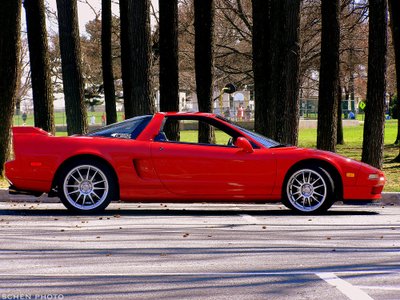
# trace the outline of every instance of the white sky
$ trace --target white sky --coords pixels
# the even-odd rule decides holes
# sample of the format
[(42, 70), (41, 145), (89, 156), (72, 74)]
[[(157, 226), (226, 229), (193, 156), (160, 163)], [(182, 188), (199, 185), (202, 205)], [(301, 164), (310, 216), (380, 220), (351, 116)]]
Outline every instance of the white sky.
[[(94, 19), (95, 15), (93, 11), (89, 6), (89, 5), (82, 3), (79, 1), (77, 2), (78, 6), (78, 17), (79, 27), (80, 33), (81, 35), (85, 33), (85, 24), (89, 21)], [(88, 0), (88, 2), (93, 8), (96, 12), (100, 12), (101, 10), (101, 0)], [(45, 0), (52, 11), (57, 11), (57, 9), (56, 0)], [(118, 5), (113, 5), (113, 9), (114, 13), (118, 13)], [(57, 31), (58, 29), (59, 28), (54, 28), (54, 25), (48, 24), (48, 25), (53, 31)]]
[[(78, 6), (78, 18), (80, 34), (85, 34), (85, 24), (89, 21), (94, 19), (95, 15), (93, 9), (99, 13), (101, 10), (101, 0), (86, 0), (90, 5), (83, 3), (79, 1), (77, 2)], [(56, 0), (45, 0), (46, 4), (47, 4), (53, 12), (57, 10)], [(51, 23), (47, 19), (47, 24), (49, 32), (56, 32), (58, 29), (56, 25)], [(113, 13), (117, 15), (119, 14), (119, 5), (114, 3), (113, 2), (112, 7)], [(151, 0), (156, 11), (158, 11), (158, 0)], [(24, 24), (25, 22), (24, 8), (22, 18)]]

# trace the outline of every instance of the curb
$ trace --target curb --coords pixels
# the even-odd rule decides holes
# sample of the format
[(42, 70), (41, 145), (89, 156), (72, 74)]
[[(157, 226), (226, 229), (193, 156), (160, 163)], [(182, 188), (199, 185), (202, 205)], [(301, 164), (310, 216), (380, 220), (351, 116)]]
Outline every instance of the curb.
[(377, 202), (377, 203), (385, 205), (400, 205), (400, 193), (392, 192), (384, 192), (386, 193), (382, 193), (382, 197), (380, 201)]
[[(30, 196), (26, 195), (11, 195), (8, 193), (8, 189), (0, 188), (0, 202), (29, 202), (52, 203), (58, 203), (60, 202), (58, 198), (50, 198), (45, 194), (39, 197)], [(396, 192), (384, 192), (381, 199), (372, 204), (379, 205), (400, 205), (400, 193)]]

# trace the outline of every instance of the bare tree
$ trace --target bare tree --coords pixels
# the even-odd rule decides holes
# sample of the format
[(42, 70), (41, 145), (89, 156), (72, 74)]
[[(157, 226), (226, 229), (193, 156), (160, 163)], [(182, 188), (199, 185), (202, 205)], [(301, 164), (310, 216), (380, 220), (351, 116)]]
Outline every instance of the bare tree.
[(232, 82), (239, 88), (253, 85), (253, 75), (251, 63), (252, 59), (252, 1), (248, 0), (216, 0), (215, 3), (215, 45), (215, 58), (214, 62), (215, 68), (214, 80), (221, 89), (227, 82)]
[(383, 159), (384, 137), (385, 107), (386, 80), (387, 30), (387, 0), (371, 0), (369, 3), (369, 45), (368, 68), (368, 76), (367, 99), (365, 113), (365, 119), (363, 139), (362, 161), (378, 168), (382, 168)]
[(298, 140), (299, 118), (299, 109), (300, 105), (299, 96), (299, 82), (300, 60), (300, 16), (301, 0), (284, 0), (282, 3), (282, 31), (278, 33), (276, 42), (279, 46), (282, 59), (280, 68), (275, 69), (279, 74), (271, 74), (278, 77), (278, 84), (279, 88), (277, 90), (279, 93), (276, 98), (277, 103), (276, 134), (275, 139), (281, 143), (297, 145)]
[(114, 75), (113, 71), (112, 52), (112, 19), (111, 0), (102, 0), (102, 33), (101, 37), (102, 55), (102, 66), (103, 82), (105, 98), (105, 102), (106, 116), (107, 124), (111, 124), (116, 122), (117, 120), (116, 101), (115, 94)]
[(270, 0), (253, 0), (252, 3), (253, 18), (252, 37), (253, 61), (255, 105), (255, 130), (260, 133), (273, 138), (275, 134), (275, 106), (271, 101), (269, 94), (270, 88), (269, 84), (271, 73), (271, 53), (270, 49), (271, 37), (270, 8)]
[(27, 30), (30, 59), (31, 75), (33, 97), (34, 113), (35, 126), (54, 134), (55, 130), (53, 108), (53, 94), (51, 78), (50, 74), (49, 57), (45, 16), (45, 9), (43, 0), (24, 0), (24, 5), (26, 13)]
[(15, 115), (19, 116), (21, 112), (21, 103), (22, 99), (26, 97), (29, 93), (32, 87), (31, 82), (29, 57), (29, 53), (27, 37), (22, 33), (21, 37), (20, 46), (20, 55), (18, 64), (19, 68), (17, 83), (17, 93), (15, 103)]
[(0, 82), (0, 168), (0, 176), (3, 176), (4, 164), (8, 156), (10, 136), (10, 129), (12, 125), (14, 105), (15, 104), (19, 65), (18, 65), (20, 46), (20, 32), (21, 10), (21, 1), (13, 0), (6, 0), (1, 3), (0, 10)]
[[(177, 0), (164, 1), (160, 0), (159, 3), (159, 55), (160, 63), (159, 74), (160, 96), (160, 111), (179, 111), (179, 78), (178, 55), (178, 5)], [(169, 127), (166, 128), (167, 137), (168, 135), (174, 140), (179, 140), (179, 127), (177, 122), (171, 122)]]
[(321, 52), (320, 75), (319, 89), (318, 112), (317, 143), (317, 148), (335, 152), (336, 148), (337, 128), (337, 99), (339, 68), (339, 49), (340, 35), (339, 12), (339, 0), (321, 0), (322, 27), (321, 38)]
[(168, 1), (159, 1), (159, 17), (160, 27), (159, 43), (160, 65), (160, 111), (179, 111), (179, 78), (178, 71), (179, 73), (178, 64), (178, 38), (177, 34), (178, 24), (178, 7), (177, 0), (172, 0)]
[(299, 115), (299, 77), (300, 55), (300, 42), (299, 38), (301, 1), (253, 1), (253, 65), (255, 92), (255, 130), (282, 143), (297, 144)]
[[(394, 51), (395, 60), (396, 78), (397, 78), (396, 83), (397, 96), (398, 102), (399, 107), (400, 91), (400, 2), (393, 0), (389, 0), (390, 22), (391, 24), (392, 40)], [(398, 126), (397, 135), (396, 139), (395, 144), (399, 144), (400, 147), (400, 109), (398, 109), (398, 115), (397, 117), (398, 121)], [(396, 162), (400, 162), (400, 148), (399, 148), (399, 152), (398, 156), (394, 159)]]
[(343, 128), (342, 113), (342, 90), (340, 78), (337, 83), (337, 98), (338, 96), (337, 103), (337, 134), (336, 143), (340, 145), (343, 145), (344, 143)]
[[(213, 55), (214, 43), (214, 0), (194, 0), (195, 20), (194, 19), (195, 35), (195, 64), (196, 88), (199, 110), (203, 112), (212, 112), (213, 75), (214, 63)], [(213, 139), (213, 132), (209, 126), (204, 126), (200, 122), (199, 135), (199, 142), (208, 143)]]
[(150, 49), (150, 37), (149, 0), (120, 0), (121, 36), (121, 51), (122, 71), (125, 113), (126, 117), (130, 117), (138, 115), (154, 113), (155, 109), (152, 95), (150, 77), (151, 58)]
[[(399, 107), (400, 91), (400, 2), (393, 0), (389, 0), (390, 22), (391, 27), (392, 31), (392, 40), (394, 51), (395, 62), (396, 74), (396, 80), (397, 100), (397, 104)], [(396, 139), (395, 144), (399, 144), (399, 148), (400, 146), (400, 110), (398, 107), (397, 124), (397, 135)], [(400, 148), (399, 149), (399, 155), (393, 160), (400, 163)]]
[(68, 134), (81, 134), (87, 132), (87, 114), (84, 99), (84, 85), (81, 64), (81, 52), (77, 12), (77, 4), (76, 0), (57, 0), (57, 5), (59, 29), (60, 47), (62, 65), (63, 85), (65, 100), (65, 104)]

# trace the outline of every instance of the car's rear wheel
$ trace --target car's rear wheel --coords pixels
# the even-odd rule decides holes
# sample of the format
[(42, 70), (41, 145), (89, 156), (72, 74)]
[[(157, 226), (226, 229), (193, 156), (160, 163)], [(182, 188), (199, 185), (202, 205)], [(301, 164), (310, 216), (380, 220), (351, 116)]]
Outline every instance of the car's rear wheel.
[(287, 179), (284, 188), (282, 201), (285, 206), (298, 212), (307, 214), (325, 212), (331, 207), (334, 202), (334, 183), (331, 177), (327, 171), (321, 167), (311, 166), (307, 166), (294, 170)]
[(82, 213), (91, 213), (103, 211), (115, 197), (116, 193), (115, 185), (116, 183), (112, 172), (109, 166), (101, 162), (95, 161), (90, 162), (86, 161), (76, 161), (64, 168), (59, 178), (59, 195), (62, 202), (69, 210)]

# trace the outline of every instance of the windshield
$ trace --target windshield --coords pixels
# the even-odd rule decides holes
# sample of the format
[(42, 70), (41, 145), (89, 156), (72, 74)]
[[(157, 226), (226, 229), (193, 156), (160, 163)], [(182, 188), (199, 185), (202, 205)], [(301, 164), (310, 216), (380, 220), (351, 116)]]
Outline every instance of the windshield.
[(131, 118), (127, 120), (117, 123), (112, 124), (86, 134), (86, 136), (96, 136), (116, 138), (132, 139), (136, 139), (139, 134), (140, 134), (154, 116), (150, 115), (145, 115), (147, 116), (142, 116)]
[(233, 122), (224, 118), (224, 117), (218, 115), (217, 118), (229, 123), (235, 127), (239, 130), (243, 132), (259, 143), (268, 148), (269, 148), (284, 146), (279, 143), (273, 140), (255, 132), (244, 128)]

